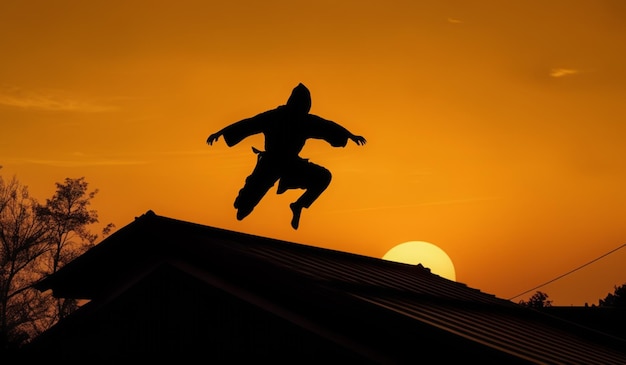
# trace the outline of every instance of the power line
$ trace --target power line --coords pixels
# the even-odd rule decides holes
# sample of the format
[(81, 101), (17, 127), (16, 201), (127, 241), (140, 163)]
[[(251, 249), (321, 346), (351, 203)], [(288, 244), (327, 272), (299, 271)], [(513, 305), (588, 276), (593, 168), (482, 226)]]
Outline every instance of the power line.
[(525, 291), (510, 298), (507, 300), (511, 300), (535, 290), (551, 283), (558, 280), (579, 270), (605, 257), (625, 247), (626, 247), (626, 244), (622, 244), (622, 245), (596, 258), (580, 266), (542, 284), (530, 289)]

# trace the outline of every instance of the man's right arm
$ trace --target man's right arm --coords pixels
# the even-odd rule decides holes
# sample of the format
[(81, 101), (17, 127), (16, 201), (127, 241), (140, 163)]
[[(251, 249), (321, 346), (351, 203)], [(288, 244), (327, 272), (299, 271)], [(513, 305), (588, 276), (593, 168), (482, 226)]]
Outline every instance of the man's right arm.
[(219, 139), (219, 138), (223, 133), (223, 129), (219, 131), (210, 135), (207, 139), (206, 143), (209, 145), (211, 145)]
[(257, 134), (262, 132), (265, 121), (269, 115), (269, 112), (264, 112), (253, 117), (241, 120), (223, 128), (219, 131), (210, 135), (207, 139), (207, 144), (211, 145), (218, 140), (220, 136), (223, 136), (226, 144), (230, 147), (238, 143), (245, 138), (252, 135)]

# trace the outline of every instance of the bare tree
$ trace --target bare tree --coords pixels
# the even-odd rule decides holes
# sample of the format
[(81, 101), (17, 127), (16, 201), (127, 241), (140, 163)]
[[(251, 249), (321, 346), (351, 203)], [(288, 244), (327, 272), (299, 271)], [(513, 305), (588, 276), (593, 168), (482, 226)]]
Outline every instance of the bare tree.
[(56, 183), (57, 189), (52, 198), (46, 200), (46, 205), (39, 207), (38, 214), (45, 222), (48, 229), (48, 238), (51, 251), (48, 273), (56, 273), (58, 269), (94, 244), (98, 236), (92, 234), (87, 230), (87, 226), (98, 221), (97, 211), (88, 209), (90, 201), (97, 194), (97, 190), (87, 192), (88, 183), (82, 178), (74, 179), (66, 178), (64, 183)]
[(34, 199), (30, 198), (27, 187), (20, 184), (15, 177), (6, 183), (0, 175), (0, 345), (5, 349), (9, 344), (19, 343), (25, 339), (29, 331), (25, 328), (34, 312), (39, 310), (37, 294), (32, 291), (31, 284), (42, 276), (36, 276), (38, 260), (47, 251), (46, 238), (46, 227), (43, 221), (39, 220), (36, 213), (37, 203)]
[[(62, 183), (57, 183), (56, 193), (42, 205), (29, 196), (27, 187), (20, 184), (15, 177), (7, 183), (0, 177), (0, 351), (21, 345), (53, 325), (61, 318), (75, 310), (78, 306), (76, 301), (53, 298), (50, 292), (42, 293), (33, 288), (34, 284), (46, 276), (56, 272), (62, 267), (94, 245), (99, 236), (88, 231), (89, 225), (98, 222), (97, 211), (87, 209), (98, 190), (88, 192), (88, 184), (83, 177), (75, 179), (68, 178)], [(104, 237), (114, 228), (110, 222), (103, 230)]]
[[(47, 228), (47, 237), (48, 251), (46, 256), (45, 269), (45, 274), (53, 274), (66, 264), (93, 246), (98, 238), (97, 234), (90, 233), (88, 226), (99, 221), (97, 211), (89, 209), (90, 203), (97, 193), (98, 189), (88, 192), (88, 184), (82, 176), (76, 179), (66, 178), (64, 183), (56, 183), (57, 190), (52, 198), (46, 200), (46, 205), (38, 208), (38, 216), (44, 221)], [(51, 313), (53, 317), (49, 318), (49, 322), (53, 323), (66, 316), (77, 308), (77, 301), (73, 299), (56, 298), (56, 310)], [(103, 231), (104, 235), (108, 234), (114, 225), (108, 224)]]

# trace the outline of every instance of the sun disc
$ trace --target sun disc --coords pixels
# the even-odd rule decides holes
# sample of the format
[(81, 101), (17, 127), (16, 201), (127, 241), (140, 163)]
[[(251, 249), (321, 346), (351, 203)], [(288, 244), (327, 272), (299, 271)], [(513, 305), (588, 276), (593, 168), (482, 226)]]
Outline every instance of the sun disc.
[(393, 247), (383, 256), (383, 259), (392, 261), (415, 265), (419, 264), (430, 269), (432, 273), (451, 280), (456, 280), (456, 275), (453, 263), (447, 253), (437, 246), (431, 243), (423, 241), (409, 241)]

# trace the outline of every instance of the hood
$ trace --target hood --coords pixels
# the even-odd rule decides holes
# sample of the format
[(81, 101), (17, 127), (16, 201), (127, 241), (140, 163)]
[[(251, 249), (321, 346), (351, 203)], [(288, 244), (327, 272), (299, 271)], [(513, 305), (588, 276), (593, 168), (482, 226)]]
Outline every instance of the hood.
[(295, 112), (305, 114), (309, 113), (311, 106), (311, 97), (310, 92), (306, 86), (301, 83), (299, 83), (293, 90), (287, 102), (287, 107), (291, 109)]

